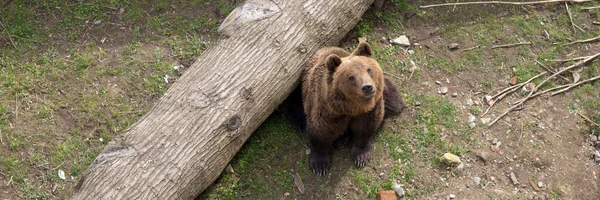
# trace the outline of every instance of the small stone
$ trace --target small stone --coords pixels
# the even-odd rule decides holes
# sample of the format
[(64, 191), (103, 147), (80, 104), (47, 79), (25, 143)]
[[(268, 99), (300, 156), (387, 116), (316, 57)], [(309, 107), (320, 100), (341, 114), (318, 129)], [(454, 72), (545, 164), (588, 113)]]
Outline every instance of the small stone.
[(101, 24), (102, 21), (100, 20), (96, 20), (95, 22), (94, 20), (94, 25), (98, 25)]
[(473, 129), (477, 126), (475, 122), (471, 122), (469, 125), (470, 128)]
[(399, 37), (392, 40), (391, 43), (395, 45), (398, 45), (406, 47), (410, 46), (410, 42), (407, 36), (405, 35), (403, 35)]
[(459, 44), (457, 43), (452, 43), (448, 45), (448, 48), (451, 50), (455, 50), (459, 48)]
[(451, 153), (445, 153), (440, 159), (442, 163), (445, 163), (449, 165), (456, 166), (462, 163), (459, 157)]
[(409, 55), (413, 55), (415, 53), (414, 50), (409, 50), (407, 51)]
[(495, 182), (496, 180), (497, 179), (493, 176), (491, 176), (490, 179), (492, 182)]
[(470, 106), (474, 105), (474, 103), (472, 99), (468, 99), (466, 103), (468, 105), (466, 106)]
[(480, 119), (482, 123), (482, 124), (486, 124), (490, 122), (491, 120), (491, 118), (482, 118)]
[(544, 186), (544, 185), (541, 181), (537, 183), (537, 185), (539, 188), (543, 188)]
[(389, 39), (385, 37), (382, 37), (380, 41), (381, 43), (385, 44), (389, 44)]
[(444, 95), (448, 92), (448, 88), (446, 87), (441, 87), (439, 91), (437, 92), (440, 94)]
[(288, 192), (287, 192), (284, 194), (286, 197), (291, 195), (290, 194), (289, 192)]
[(65, 180), (66, 179), (65, 174), (63, 170), (59, 169), (58, 172), (58, 177), (63, 180)]
[(519, 185), (519, 182), (516, 176), (512, 171), (510, 174), (510, 176), (509, 174), (511, 180), (514, 185)]
[(481, 182), (481, 178), (476, 176), (477, 177), (475, 177), (472, 179), (473, 183), (473, 185), (478, 186)]
[(594, 154), (594, 160), (595, 162), (600, 164), (600, 153), (597, 149)]
[(421, 106), (421, 102), (417, 101), (415, 102), (415, 106)]
[(450, 95), (453, 97), (457, 97), (459, 95), (457, 94), (459, 93), (455, 92)]
[(403, 190), (404, 185), (402, 184), (394, 184), (392, 187), (392, 188), (400, 198), (404, 197), (405, 193), (404, 188)]
[(476, 120), (476, 116), (472, 115), (469, 115), (469, 119), (468, 117), (469, 122), (475, 122)]
[(485, 99), (487, 104), (491, 106), (492, 105), (495, 103), (495, 100), (491, 98), (493, 97), (489, 95), (485, 95)]
[(592, 135), (591, 137), (591, 141), (594, 142), (598, 141), (598, 137), (596, 135)]
[(492, 141), (492, 144), (495, 145), (498, 143), (498, 139), (496, 138), (495, 137)]
[(481, 160), (485, 162), (489, 161), (490, 157), (490, 153), (484, 150), (479, 150), (474, 152), (477, 157), (481, 159)]
[(435, 83), (439, 85), (442, 85), (441, 82), (436, 80)]
[(103, 142), (103, 138), (99, 138), (99, 141), (102, 142)]
[(517, 195), (517, 194), (519, 190), (517, 189), (513, 190), (512, 193), (513, 195)]
[(448, 197), (451, 199), (455, 199), (456, 197), (456, 195), (452, 194), (451, 193)]
[(379, 176), (381, 177), (385, 175), (385, 173), (380, 173)]
[(460, 170), (464, 169), (465, 166), (464, 163), (460, 163), (456, 168), (456, 170)]
[(305, 152), (306, 155), (310, 155), (311, 151), (310, 149), (306, 149)]

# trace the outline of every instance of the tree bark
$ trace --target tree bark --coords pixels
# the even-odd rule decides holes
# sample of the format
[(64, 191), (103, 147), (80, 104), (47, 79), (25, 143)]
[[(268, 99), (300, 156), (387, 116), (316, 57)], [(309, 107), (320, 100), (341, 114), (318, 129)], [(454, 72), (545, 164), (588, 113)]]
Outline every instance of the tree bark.
[(237, 7), (224, 21), (219, 30), (221, 36), (176, 82), (147, 114), (107, 145), (85, 172), (75, 190), (72, 199), (192, 199), (213, 183), (248, 138), (256, 129), (290, 93), (298, 83), (303, 64), (314, 51), (325, 45), (335, 45), (354, 27), (373, 0), (252, 0)]

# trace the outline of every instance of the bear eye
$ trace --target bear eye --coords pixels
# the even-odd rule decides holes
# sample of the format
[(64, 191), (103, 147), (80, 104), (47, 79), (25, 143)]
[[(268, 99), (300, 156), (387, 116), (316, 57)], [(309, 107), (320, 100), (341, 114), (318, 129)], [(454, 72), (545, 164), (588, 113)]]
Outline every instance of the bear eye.
[(350, 76), (348, 79), (351, 81), (353, 81), (355, 79), (354, 76)]
[(367, 71), (370, 75), (371, 73), (371, 69), (369, 68), (368, 67)]

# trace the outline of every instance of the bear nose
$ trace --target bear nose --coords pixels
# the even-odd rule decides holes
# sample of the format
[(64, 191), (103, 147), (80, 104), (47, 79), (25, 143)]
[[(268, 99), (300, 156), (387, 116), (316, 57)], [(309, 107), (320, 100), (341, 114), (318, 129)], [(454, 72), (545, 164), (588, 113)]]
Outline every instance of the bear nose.
[(371, 93), (373, 90), (373, 86), (369, 84), (367, 85), (363, 85), (362, 90), (364, 93)]

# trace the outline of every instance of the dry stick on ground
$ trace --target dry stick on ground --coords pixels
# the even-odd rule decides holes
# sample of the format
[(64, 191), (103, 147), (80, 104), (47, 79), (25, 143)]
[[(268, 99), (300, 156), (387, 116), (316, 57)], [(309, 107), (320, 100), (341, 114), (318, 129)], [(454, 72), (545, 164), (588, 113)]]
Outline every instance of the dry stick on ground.
[(564, 44), (562, 45), (569, 45), (573, 44), (582, 43), (592, 42), (598, 40), (600, 40), (600, 36), (596, 36), (596, 37), (588, 39), (580, 40), (579, 40), (572, 42)]
[(2, 26), (2, 27), (8, 36), (9, 39), (12, 45), (16, 50), (17, 48), (17, 47), (12, 39), (12, 37), (8, 31), (5, 27), (2, 21), (2, 19), (0, 19), (0, 26)]
[(514, 103), (515, 104), (519, 104), (527, 100), (531, 95), (534, 92), (542, 85), (552, 78), (561, 74), (569, 70), (582, 65), (600, 56), (600, 52), (596, 54), (591, 56), (589, 56), (585, 59), (578, 62), (555, 73), (548, 77), (544, 80), (537, 86), (532, 90), (528, 96), (528, 97), (522, 99)]
[(589, 122), (598, 127), (600, 127), (600, 124), (597, 123), (593, 121), (587, 117), (582, 114), (578, 112), (577, 114)]
[(481, 46), (479, 45), (472, 47), (461, 50), (460, 52), (468, 51), (479, 48)]
[(445, 6), (464, 5), (468, 5), (489, 4), (499, 4), (520, 5), (527, 5), (540, 4), (547, 3), (568, 2), (575, 2), (573, 3), (590, 2), (594, 0), (543, 0), (545, 1), (540, 1), (520, 2), (516, 2), (496, 1), (486, 1), (472, 2), (452, 3), (436, 4), (430, 5), (420, 6), (420, 8), (425, 8), (436, 7)]
[(489, 111), (494, 104), (502, 99), (507, 95), (512, 93), (517, 90), (521, 87), (532, 81), (537, 78), (546, 74), (546, 72), (543, 72), (539, 74), (522, 83), (509, 87), (503, 90), (491, 98), (492, 99), (494, 100), (494, 103), (491, 103), (489, 107), (486, 110), (481, 116), (485, 116)]
[(600, 8), (600, 6), (594, 6), (592, 7), (581, 7), (582, 10), (587, 10), (596, 9)]
[(551, 94), (551, 96), (553, 96), (557, 94), (559, 94), (568, 90), (574, 87), (576, 87), (582, 84), (596, 80), (600, 79), (600, 76), (597, 76), (583, 81), (581, 81), (577, 83), (570, 84), (568, 87), (558, 91)]
[(399, 80), (403, 80), (401, 78), (395, 75), (388, 72), (382, 72), (385, 74), (389, 76), (391, 76), (398, 79)]
[(600, 25), (600, 22), (595, 21), (591, 22), (596, 25)]
[(529, 45), (532, 43), (530, 42), (521, 42), (517, 43), (508, 44), (500, 45), (495, 45), (491, 47), (491, 49), (500, 48), (506, 48), (522, 45)]
[(564, 3), (569, 17), (572, 27), (572, 30), (574, 34), (576, 33), (575, 24), (573, 23), (572, 14), (570, 11), (569, 7), (568, 6), (567, 2)]
[(589, 56), (585, 56), (583, 57), (579, 57), (566, 59), (550, 60), (546, 59), (545, 61), (556, 62), (563, 62), (574, 61), (586, 59)]
[(502, 114), (492, 121), (488, 126), (489, 127), (490, 127), (494, 124), (500, 119), (516, 108), (523, 105), (523, 103), (532, 98), (536, 96), (542, 95), (540, 94), (532, 95), (536, 91), (549, 80), (562, 73), (571, 69), (582, 65), (600, 56), (600, 53), (597, 53), (597, 54), (590, 56), (586, 59), (578, 62), (553, 74), (545, 79), (538, 85), (524, 98), (518, 101), (512, 106), (508, 109)]
[[(543, 67), (544, 69), (553, 74), (555, 73), (555, 71), (542, 64), (542, 63), (536, 60), (536, 63)], [(571, 82), (570, 81), (570, 80), (565, 77), (561, 75), (558, 76), (561, 77), (563, 80)]]

